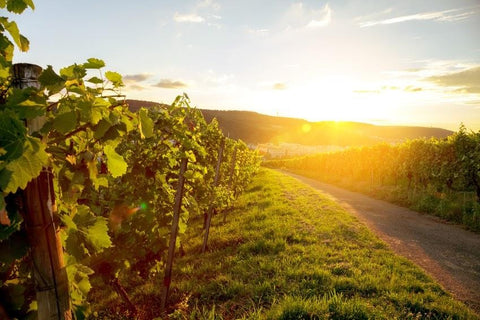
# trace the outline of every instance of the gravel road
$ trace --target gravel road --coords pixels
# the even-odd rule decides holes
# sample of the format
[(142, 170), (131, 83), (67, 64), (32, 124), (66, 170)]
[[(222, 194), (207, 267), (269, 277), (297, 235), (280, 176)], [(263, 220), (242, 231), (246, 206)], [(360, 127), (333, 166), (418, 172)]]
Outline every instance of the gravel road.
[(480, 235), (466, 230), (459, 226), (446, 223), (437, 218), (423, 214), (357, 193), (349, 191), (305, 177), (282, 171), (283, 173), (291, 176), (321, 191), (331, 197), (342, 206), (355, 215), (362, 221), (393, 249), (396, 253), (409, 259), (422, 268), (458, 299), (464, 302), (480, 315)]

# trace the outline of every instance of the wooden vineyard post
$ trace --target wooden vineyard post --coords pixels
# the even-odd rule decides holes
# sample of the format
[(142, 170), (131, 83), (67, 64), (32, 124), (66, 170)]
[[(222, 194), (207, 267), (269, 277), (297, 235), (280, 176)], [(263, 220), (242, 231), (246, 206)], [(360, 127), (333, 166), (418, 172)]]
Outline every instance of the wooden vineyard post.
[[(202, 249), (202, 253), (206, 252), (209, 233), (210, 226), (214, 208), (213, 204), (210, 204), (210, 205), (207, 212), (207, 218), (205, 230), (204, 239)], [(222, 139), (219, 149), (218, 154), (217, 164), (215, 173), (214, 182), (214, 188), (217, 187), (219, 182), (220, 168), (223, 156), (223, 150), (225, 145), (225, 141), (226, 140)]]
[[(38, 308), (38, 320), (54, 319), (67, 320), (72, 319), (69, 296), (68, 280), (63, 258), (63, 252), (59, 232), (56, 226), (54, 217), (56, 213), (55, 196), (53, 186), (53, 175), (50, 168), (43, 168), (39, 176), (28, 183), (22, 194), (22, 212), (31, 248), (31, 256)], [(34, 87), (39, 88), (38, 78), (43, 68), (36, 65), (22, 63), (13, 65), (13, 85), (18, 88)], [(28, 127), (30, 132), (38, 131), (42, 126), (45, 120), (40, 117), (28, 122)]]
[[(234, 171), (236, 163), (237, 148), (237, 144), (234, 149), (229, 175), (229, 180), (230, 188), (233, 189), (234, 185)], [(223, 222), (225, 223), (226, 222), (227, 210), (224, 210)]]
[(229, 180), (230, 185), (232, 186), (234, 181), (234, 171), (236, 163), (237, 150), (237, 146), (235, 146), (232, 158), (232, 160), (229, 175), (230, 175)]
[(168, 253), (163, 283), (163, 288), (161, 300), (161, 312), (165, 313), (166, 309), (170, 286), (171, 282), (171, 278), (173, 262), (176, 244), (176, 240), (178, 232), (178, 227), (181, 209), (184, 187), (185, 179), (184, 175), (186, 171), (188, 162), (186, 158), (183, 158), (181, 162), (179, 175), (178, 180), (178, 184), (176, 192), (174, 205), (173, 212), (173, 218), (170, 237)]

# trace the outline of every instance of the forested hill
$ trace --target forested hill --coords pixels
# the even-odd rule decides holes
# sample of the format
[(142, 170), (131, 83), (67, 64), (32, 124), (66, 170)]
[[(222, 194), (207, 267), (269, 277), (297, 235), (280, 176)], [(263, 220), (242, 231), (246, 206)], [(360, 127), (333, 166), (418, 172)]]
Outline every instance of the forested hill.
[[(353, 122), (337, 122), (331, 121), (311, 122), (301, 119), (270, 116), (248, 111), (201, 110), (208, 123), (216, 117), (224, 134), (235, 139), (239, 138), (248, 143), (261, 143), (276, 142), (295, 143), (309, 145), (337, 145), (341, 146), (370, 145), (382, 142), (397, 142), (409, 139), (424, 137), (444, 138), (453, 133), (449, 130), (438, 128), (403, 126), (379, 126), (370, 124)], [(159, 103), (134, 100), (127, 100), (131, 110), (135, 111), (143, 106), (148, 108)]]

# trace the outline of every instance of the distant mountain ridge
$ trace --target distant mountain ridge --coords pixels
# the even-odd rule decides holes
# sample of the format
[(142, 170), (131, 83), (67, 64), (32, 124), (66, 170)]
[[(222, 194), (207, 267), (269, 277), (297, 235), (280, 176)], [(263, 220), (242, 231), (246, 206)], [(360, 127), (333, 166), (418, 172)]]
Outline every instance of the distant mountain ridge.
[[(233, 111), (200, 109), (208, 123), (215, 117), (218, 121), (220, 127), (226, 136), (236, 139), (240, 139), (248, 143), (256, 144), (261, 143), (294, 143), (306, 145), (327, 145), (350, 146), (370, 145), (382, 142), (392, 143), (415, 138), (445, 138), (454, 132), (447, 129), (412, 126), (380, 126), (371, 124), (354, 122), (339, 122), (331, 121), (311, 122), (302, 119), (271, 116), (249, 111)], [(149, 108), (153, 106), (162, 104), (148, 101), (126, 100), (131, 110), (136, 111), (142, 107)]]

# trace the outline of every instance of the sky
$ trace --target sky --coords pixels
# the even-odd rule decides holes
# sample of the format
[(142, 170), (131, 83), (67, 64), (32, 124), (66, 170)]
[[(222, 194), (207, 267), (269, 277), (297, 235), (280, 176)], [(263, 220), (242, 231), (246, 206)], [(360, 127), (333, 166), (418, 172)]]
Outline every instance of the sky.
[(56, 70), (74, 63), (81, 63), (92, 57), (103, 59), (107, 65), (105, 69), (120, 72), (124, 77), (125, 87), (123, 91), (128, 98), (171, 103), (177, 95), (187, 92), (194, 107), (227, 110), (248, 110), (266, 114), (302, 118), (312, 121), (341, 120), (365, 122), (383, 125), (416, 125), (457, 130), (462, 122), (469, 129), (480, 130), (480, 0), (406, 0), (402, 1), (346, 0), (317, 1), (257, 0), (228, 1), (212, 0), (175, 1), (144, 0), (140, 1), (110, 0), (58, 1), (44, 0), (35, 2), (35, 10), (13, 17), (22, 32), (30, 41), (30, 50), (26, 53), (16, 53), (14, 61), (38, 64), (43, 67), (51, 64)]

